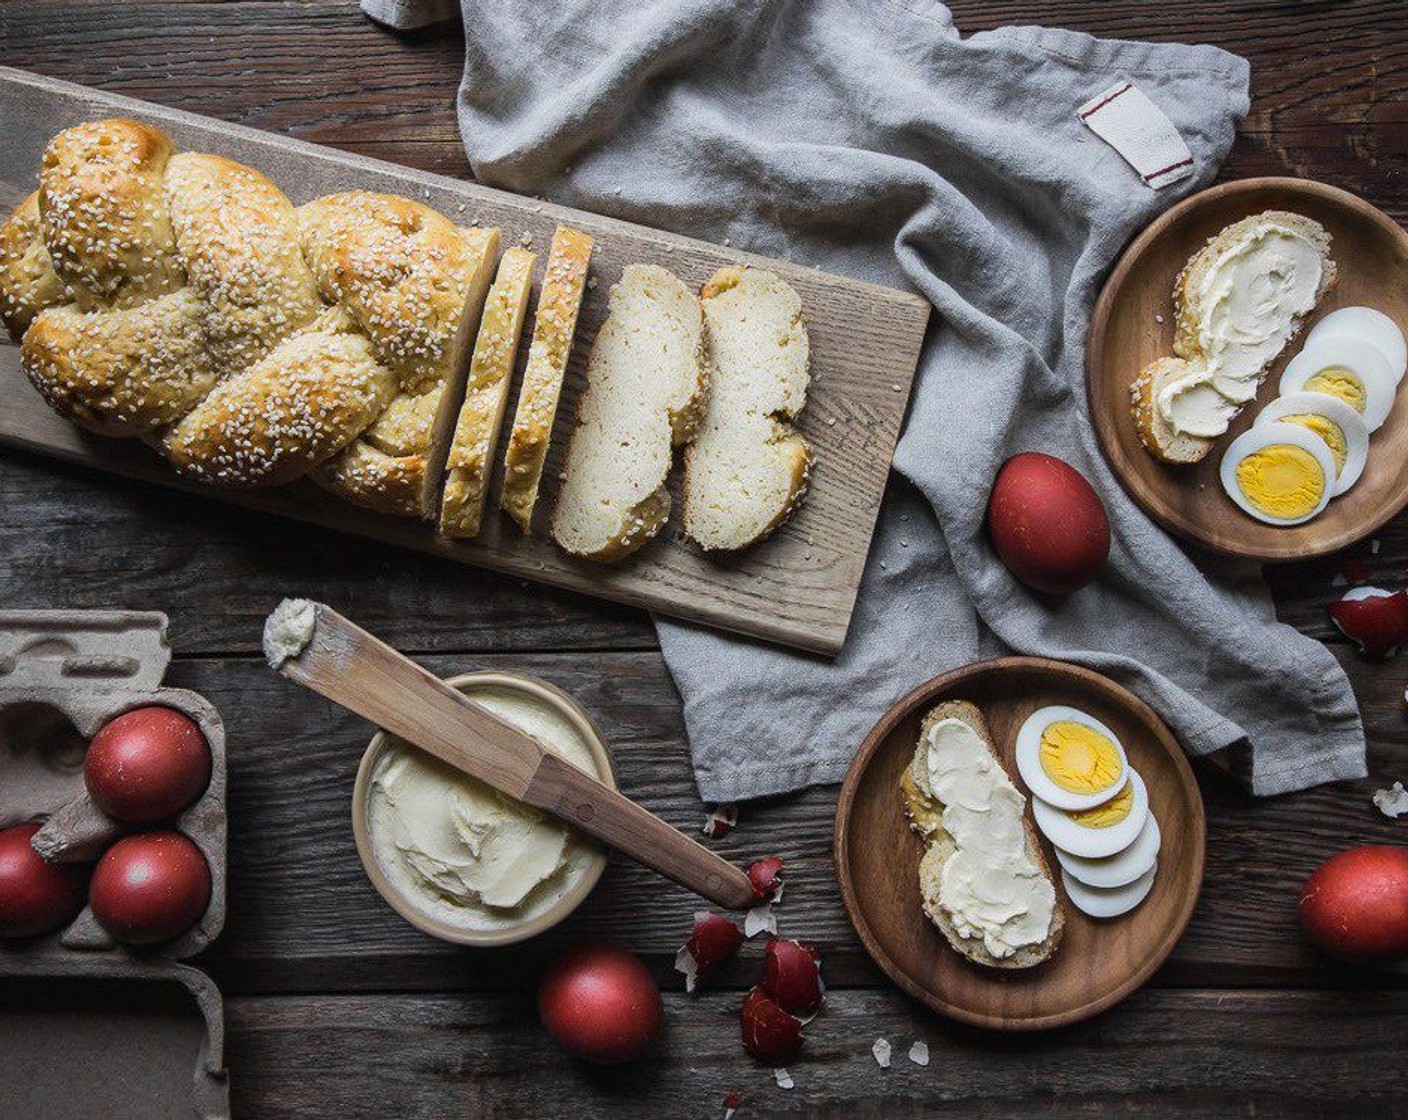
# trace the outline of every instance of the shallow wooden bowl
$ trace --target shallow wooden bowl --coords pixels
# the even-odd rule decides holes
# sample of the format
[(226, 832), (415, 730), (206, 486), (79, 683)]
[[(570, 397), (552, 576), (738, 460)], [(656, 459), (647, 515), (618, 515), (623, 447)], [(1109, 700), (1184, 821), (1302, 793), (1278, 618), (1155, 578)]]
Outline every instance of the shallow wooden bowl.
[[(1014, 657), (975, 663), (922, 684), (889, 710), (865, 740), (843, 783), (835, 826), (835, 862), (844, 903), (858, 934), (875, 961), (901, 989), (940, 1013), (976, 1026), (1010, 1030), (1035, 1030), (1071, 1024), (1107, 1009), (1138, 988), (1168, 956), (1189, 921), (1200, 890), (1204, 866), (1205, 818), (1197, 783), (1173, 735), (1149, 707), (1124, 688), (1090, 670), (1046, 659)], [(1110, 921), (1091, 920), (1069, 905), (1064, 937), (1055, 957), (1032, 969), (1004, 971), (974, 965), (954, 950), (921, 910), (918, 871), (923, 846), (906, 822), (899, 782), (914, 753), (923, 716), (937, 703), (962, 698), (981, 708), (1009, 772), (1025, 794), (1012, 755), (1020, 724), (1037, 708), (1056, 703), (1078, 707), (1107, 724), (1123, 742), (1131, 764), (1144, 777), (1163, 838), (1154, 890), (1132, 913)], [(1059, 881), (1059, 866), (1043, 838), (1048, 861)]]
[[(1221, 456), (1234, 437), (1249, 428), (1264, 405), (1276, 397), (1283, 367), (1301, 349), (1306, 331), (1328, 312), (1344, 306), (1365, 305), (1384, 311), (1408, 334), (1408, 235), (1383, 212), (1347, 192), (1313, 181), (1284, 178), (1258, 178), (1222, 184), (1189, 198), (1160, 217), (1132, 242), (1111, 274), (1097, 302), (1088, 338), (1086, 368), (1090, 413), (1106, 458), (1136, 503), (1167, 529), (1217, 552), (1265, 561), (1282, 561), (1323, 555), (1343, 548), (1374, 531), (1408, 505), (1408, 409), (1400, 405), (1372, 438), (1367, 468), (1356, 486), (1311, 521), (1290, 528), (1264, 524), (1243, 513), (1224, 492), (1218, 475)], [(1200, 464), (1176, 467), (1159, 463), (1140, 445), (1131, 414), (1128, 388), (1143, 367), (1158, 356), (1171, 354), (1175, 320), (1172, 292), (1176, 275), (1207, 239), (1237, 220), (1273, 207), (1300, 213), (1319, 221), (1332, 236), (1331, 253), (1338, 266), (1339, 281), (1270, 370), (1258, 394)]]

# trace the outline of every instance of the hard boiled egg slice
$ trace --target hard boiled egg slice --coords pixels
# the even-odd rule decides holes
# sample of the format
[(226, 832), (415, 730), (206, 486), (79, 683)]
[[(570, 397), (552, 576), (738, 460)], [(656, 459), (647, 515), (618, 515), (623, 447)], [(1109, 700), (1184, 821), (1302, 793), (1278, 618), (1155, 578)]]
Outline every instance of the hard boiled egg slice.
[(1297, 525), (1321, 513), (1333, 494), (1337, 475), (1333, 455), (1324, 440), (1310, 429), (1280, 422), (1252, 428), (1231, 443), (1220, 464), (1221, 483), (1231, 499), (1252, 518), (1274, 525)]
[(1257, 418), (1254, 427), (1261, 428), (1277, 422), (1297, 425), (1313, 432), (1323, 440), (1331, 452), (1336, 468), (1336, 480), (1332, 490), (1332, 496), (1338, 496), (1349, 490), (1360, 477), (1366, 464), (1369, 445), (1369, 434), (1360, 414), (1339, 398), (1316, 392), (1301, 392), (1279, 397), (1266, 406)]
[(1061, 810), (1034, 796), (1032, 803), (1033, 818), (1038, 828), (1057, 848), (1086, 859), (1100, 859), (1114, 855), (1132, 846), (1149, 815), (1148, 793), (1142, 779), (1136, 771), (1128, 769), (1128, 778), (1114, 798), (1104, 804), (1088, 809), (1071, 811)]
[(1073, 878), (1089, 886), (1105, 889), (1111, 889), (1126, 885), (1143, 875), (1155, 866), (1161, 843), (1161, 834), (1156, 820), (1151, 810), (1134, 842), (1128, 847), (1108, 857), (1092, 859), (1073, 855), (1057, 847), (1054, 852), (1061, 868)]
[(1320, 392), (1340, 398), (1361, 414), (1367, 428), (1371, 433), (1383, 425), (1393, 407), (1398, 383), (1388, 359), (1374, 346), (1359, 340), (1340, 337), (1328, 339), (1302, 350), (1287, 366), (1280, 380), (1279, 393), (1283, 396), (1302, 391)]
[(1402, 331), (1391, 317), (1373, 308), (1354, 306), (1334, 311), (1318, 322), (1306, 337), (1306, 349), (1328, 340), (1346, 338), (1361, 340), (1373, 346), (1383, 354), (1400, 384), (1408, 367), (1408, 345)]
[(1106, 919), (1117, 917), (1129, 912), (1142, 903), (1151, 891), (1157, 872), (1156, 866), (1129, 884), (1111, 889), (1102, 889), (1086, 885), (1063, 871), (1062, 882), (1070, 901), (1081, 911), (1093, 918)]
[(1106, 725), (1078, 709), (1061, 705), (1039, 708), (1024, 722), (1017, 735), (1015, 757), (1020, 775), (1033, 794), (1058, 809), (1077, 810), (1093, 808), (1114, 798), (1124, 784), (1128, 766), (1124, 750), (1117, 737)]

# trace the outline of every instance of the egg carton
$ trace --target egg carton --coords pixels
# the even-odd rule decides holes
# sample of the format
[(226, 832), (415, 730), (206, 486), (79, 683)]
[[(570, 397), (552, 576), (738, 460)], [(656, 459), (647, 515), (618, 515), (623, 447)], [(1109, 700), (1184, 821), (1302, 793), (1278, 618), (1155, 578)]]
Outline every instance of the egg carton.
[[(211, 870), (211, 901), (200, 921), (180, 937), (160, 945), (136, 948), (115, 942), (86, 907), (66, 928), (38, 938), (0, 941), (0, 1067), (30, 1071), (37, 1086), (58, 1053), (82, 1059), (57, 1084), (65, 1098), (85, 1103), (73, 1115), (99, 1114), (111, 1103), (113, 1086), (128, 1086), (133, 1053), (153, 1059), (151, 1069), (170, 1070), (188, 1058), (195, 1063), (194, 1078), (172, 1079), (158, 1095), (186, 1101), (181, 1110), (214, 1120), (229, 1116), (220, 992), (206, 974), (177, 962), (200, 952), (220, 934), (225, 918), (227, 844), (225, 734), (220, 716), (211, 704), (195, 692), (161, 686), (171, 655), (164, 613), (120, 611), (0, 610), (0, 828), (35, 820), (44, 822), (32, 842), (46, 857), (60, 861), (92, 861), (120, 835), (149, 827), (123, 824), (104, 815), (86, 794), (82, 762), (89, 740), (105, 723), (133, 708), (162, 704), (195, 719), (211, 748), (211, 780), (199, 800), (174, 818), (174, 826), (197, 845)], [(112, 999), (128, 1002), (144, 1026), (134, 1031), (112, 1026), (98, 1010)], [(93, 1043), (111, 1027), (112, 1046)], [(177, 985), (189, 998), (171, 998)], [(140, 1094), (153, 1100), (155, 1090), (147, 1086)]]

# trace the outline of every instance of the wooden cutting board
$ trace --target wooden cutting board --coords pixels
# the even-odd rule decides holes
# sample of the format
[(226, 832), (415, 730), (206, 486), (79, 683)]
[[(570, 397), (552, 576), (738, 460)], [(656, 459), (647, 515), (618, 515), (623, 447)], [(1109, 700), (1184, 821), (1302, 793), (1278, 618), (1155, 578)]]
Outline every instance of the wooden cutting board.
[[(297, 203), (352, 187), (401, 194), (423, 201), (460, 223), (501, 227), (505, 246), (529, 237), (544, 252), (559, 222), (583, 229), (597, 239), (591, 274), (598, 280), (584, 302), (545, 479), (540, 515), (551, 506), (592, 340), (605, 316), (608, 290), (629, 263), (662, 264), (696, 289), (722, 264), (750, 264), (770, 268), (799, 291), (812, 347), (812, 386), (801, 424), (817, 456), (811, 494), (798, 515), (764, 544), (734, 557), (713, 561), (681, 537), (678, 469), (672, 482), (676, 513), (657, 539), (629, 560), (612, 567), (577, 561), (557, 550), (542, 530), (526, 538), (506, 517), (491, 509), (480, 537), (470, 542), (447, 542), (430, 525), (381, 516), (342, 503), (309, 483), (269, 491), (219, 492), (183, 481), (154, 453), (135, 441), (108, 440), (81, 432), (49, 410), (21, 373), (17, 346), (0, 343), (0, 443), (443, 556), (450, 559), (826, 654), (839, 652), (845, 637), (929, 315), (929, 303), (917, 296), (546, 203), (0, 66), (0, 117), (6, 132), (0, 155), (0, 206), (7, 212), (34, 188), (40, 154), (55, 132), (85, 120), (121, 114), (153, 123), (170, 134), (179, 148), (217, 153), (263, 170)], [(521, 374), (530, 329), (526, 329), (517, 367)]]

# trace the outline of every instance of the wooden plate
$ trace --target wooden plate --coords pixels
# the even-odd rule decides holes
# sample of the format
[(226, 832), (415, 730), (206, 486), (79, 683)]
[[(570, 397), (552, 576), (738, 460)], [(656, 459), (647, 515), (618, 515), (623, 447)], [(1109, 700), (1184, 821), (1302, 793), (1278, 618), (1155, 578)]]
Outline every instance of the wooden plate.
[(1199, 465), (1176, 467), (1161, 464), (1144, 450), (1134, 428), (1128, 395), (1130, 383), (1150, 360), (1171, 353), (1174, 330), (1173, 284), (1189, 257), (1226, 225), (1269, 208), (1290, 210), (1318, 220), (1332, 236), (1331, 253), (1338, 265), (1339, 282), (1308, 320), (1307, 328), (1335, 308), (1360, 304), (1384, 311), (1408, 333), (1408, 236), (1389, 216), (1347, 192), (1313, 181), (1284, 178), (1258, 178), (1223, 184), (1191, 197), (1161, 216), (1133, 241), (1113, 271), (1097, 302), (1088, 338), (1086, 369), (1090, 412), (1105, 455), (1128, 492), (1147, 513), (1171, 531), (1217, 552), (1265, 561), (1282, 561), (1323, 555), (1345, 547), (1380, 527), (1408, 504), (1408, 409), (1400, 405), (1371, 440), (1368, 466), (1357, 485), (1310, 522), (1291, 527), (1268, 526), (1243, 513), (1225, 493), (1218, 476), (1222, 454), (1233, 438), (1250, 427), (1261, 407), (1277, 396), (1281, 371), (1303, 345), (1303, 331), (1272, 366), (1258, 394)]
[[(1083, 668), (1039, 658), (1011, 657), (972, 664), (919, 686), (885, 714), (861, 746), (842, 786), (835, 827), (835, 862), (844, 903), (859, 936), (876, 962), (900, 988), (936, 1011), (976, 1026), (1012, 1030), (1045, 1029), (1077, 1022), (1105, 1010), (1136, 990), (1168, 956), (1189, 921), (1202, 883), (1206, 824), (1199, 790), (1187, 762), (1170, 731), (1147, 705), (1116, 683)], [(917, 870), (923, 847), (905, 819), (898, 779), (914, 754), (923, 715), (942, 700), (970, 700), (982, 710), (1008, 770), (1024, 793), (1012, 756), (1020, 724), (1038, 707), (1060, 703), (1080, 708), (1105, 723), (1117, 734), (1148, 788), (1151, 807), (1163, 833), (1154, 888), (1140, 907), (1120, 918), (1099, 923), (1069, 906), (1064, 938), (1055, 957), (1034, 969), (1010, 972), (986, 969), (961, 958), (921, 910)], [(1049, 844), (1042, 840), (1051, 867), (1060, 873)]]

